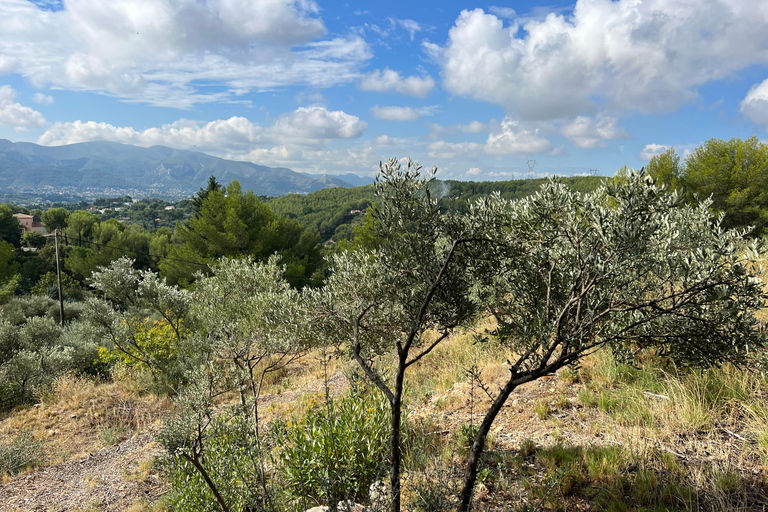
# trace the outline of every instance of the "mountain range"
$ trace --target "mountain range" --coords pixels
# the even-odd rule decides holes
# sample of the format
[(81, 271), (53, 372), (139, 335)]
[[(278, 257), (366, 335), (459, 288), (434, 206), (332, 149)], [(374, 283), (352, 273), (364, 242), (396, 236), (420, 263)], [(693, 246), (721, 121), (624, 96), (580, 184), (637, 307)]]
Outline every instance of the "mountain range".
[(136, 197), (152, 196), (174, 198), (188, 197), (206, 185), (209, 176), (214, 175), (220, 183), (225, 184), (237, 179), (245, 190), (251, 190), (258, 195), (277, 196), (293, 193), (304, 194), (330, 187), (351, 187), (371, 183), (373, 179), (350, 174), (339, 176), (305, 174), (281, 167), (274, 168), (247, 162), (222, 159), (198, 152), (174, 149), (164, 146), (140, 147), (112, 142), (98, 141), (58, 146), (42, 146), (37, 144), (0, 139), (0, 192), (21, 194), (78, 196), (86, 198), (123, 195), (127, 194)]

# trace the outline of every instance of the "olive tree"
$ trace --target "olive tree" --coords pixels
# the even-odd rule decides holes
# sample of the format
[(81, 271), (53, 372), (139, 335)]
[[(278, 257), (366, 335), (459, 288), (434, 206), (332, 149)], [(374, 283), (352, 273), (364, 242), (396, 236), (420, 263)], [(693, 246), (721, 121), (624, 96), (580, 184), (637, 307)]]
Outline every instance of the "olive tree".
[[(269, 497), (260, 429), (259, 400), (266, 376), (283, 368), (302, 354), (308, 343), (302, 315), (302, 302), (298, 293), (282, 276), (285, 270), (279, 263), (279, 256), (272, 256), (266, 263), (254, 262), (252, 258), (223, 259), (213, 266), (211, 276), (198, 275), (192, 309), (197, 328), (197, 344), (208, 351), (209, 356), (196, 372), (188, 387), (177, 397), (178, 413), (166, 423), (161, 437), (167, 451), (191, 464), (222, 511), (267, 508)], [(239, 405), (223, 408), (215, 402), (220, 395), (234, 390), (239, 397)], [(194, 505), (195, 492), (179, 497), (179, 505), (185, 508)]]
[[(129, 358), (145, 364), (169, 385), (179, 384), (201, 353), (189, 345), (191, 339), (189, 328), (190, 312), (193, 297), (192, 293), (168, 284), (154, 272), (137, 270), (133, 266), (133, 260), (124, 257), (112, 262), (109, 267), (103, 267), (92, 275), (93, 286), (102, 297), (87, 300), (84, 317), (93, 326), (100, 337), (109, 342), (120, 352)], [(152, 334), (155, 320), (159, 319), (172, 331), (171, 339), (158, 344), (158, 340)]]
[[(401, 426), (404, 380), (408, 369), (428, 354), (458, 326), (468, 324), (480, 310), (471, 293), (472, 281), (468, 266), (474, 246), (483, 242), (475, 237), (470, 219), (450, 210), (443, 211), (431, 191), (433, 173), (424, 175), (417, 164), (411, 162), (403, 169), (396, 160), (389, 160), (381, 169), (375, 187), (378, 198), (371, 212), (373, 230), (380, 242), (375, 249), (358, 248), (344, 251), (331, 259), (331, 275), (323, 289), (305, 291), (313, 302), (315, 324), (321, 327), (326, 340), (344, 344), (367, 377), (389, 401), (391, 416), (390, 449), (390, 467), (391, 511), (398, 511), (400, 507)], [(387, 374), (377, 363), (381, 357), (394, 359), (392, 374)]]
[(477, 202), (471, 213), (483, 224), (485, 236), (493, 240), (475, 270), (484, 301), (499, 323), (494, 334), (519, 355), (510, 365), (508, 380), (499, 391), (482, 422), (469, 452), (460, 500), (460, 511), (469, 511), (479, 462), (490, 427), (509, 396), (518, 387), (561, 369), (604, 347), (628, 359), (641, 350), (652, 350), (683, 365), (702, 367), (740, 361), (765, 341), (762, 333), (756, 327), (753, 312), (764, 306), (765, 296), (762, 282), (751, 269), (750, 260), (758, 254), (757, 242), (744, 242), (745, 231), (723, 230), (720, 217), (713, 217), (706, 203), (698, 206), (682, 205), (676, 194), (655, 186), (652, 177), (631, 171), (623, 178), (588, 194), (577, 193), (556, 182), (547, 183), (535, 196), (516, 202), (506, 201), (497, 196)]

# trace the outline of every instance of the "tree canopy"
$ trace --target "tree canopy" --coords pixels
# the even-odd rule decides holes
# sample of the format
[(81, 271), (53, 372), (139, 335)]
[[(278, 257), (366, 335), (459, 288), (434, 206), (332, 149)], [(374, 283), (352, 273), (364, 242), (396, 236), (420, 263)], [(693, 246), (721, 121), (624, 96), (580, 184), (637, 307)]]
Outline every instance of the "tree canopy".
[(673, 148), (653, 158), (647, 166), (648, 173), (661, 183), (679, 189), (689, 203), (711, 198), (713, 211), (724, 214), (723, 227), (728, 228), (754, 226), (753, 235), (763, 234), (768, 224), (768, 145), (754, 137), (745, 140), (734, 138), (729, 140), (711, 139), (696, 149), (680, 163), (680, 158)]
[(260, 261), (264, 261), (275, 252), (283, 256), (287, 275), (294, 285), (304, 285), (321, 262), (317, 246), (319, 239), (316, 233), (304, 231), (296, 220), (277, 217), (270, 208), (250, 191), (243, 192), (238, 181), (232, 181), (225, 190), (213, 186), (200, 192), (200, 210), (186, 223), (177, 225), (167, 258), (160, 265), (162, 273), (173, 283), (188, 284), (193, 280), (196, 272), (206, 269), (218, 259), (224, 257), (239, 257), (250, 256)]

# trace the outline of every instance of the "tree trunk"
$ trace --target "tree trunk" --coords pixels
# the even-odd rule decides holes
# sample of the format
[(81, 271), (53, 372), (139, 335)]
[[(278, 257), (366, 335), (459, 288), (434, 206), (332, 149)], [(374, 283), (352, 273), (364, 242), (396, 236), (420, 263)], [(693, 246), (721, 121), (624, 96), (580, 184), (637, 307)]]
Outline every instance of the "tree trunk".
[(401, 498), (400, 472), (401, 460), (401, 448), (400, 444), (401, 436), (401, 418), (402, 396), (405, 367), (404, 363), (400, 365), (396, 379), (394, 394), (394, 398), (391, 404), (391, 424), (390, 447), (390, 483), (391, 497), (390, 512), (400, 512)]
[(197, 455), (190, 456), (182, 454), (183, 457), (193, 464), (205, 481), (217, 501), (223, 512), (230, 512), (230, 508), (220, 493), (217, 487), (214, 483), (205, 469), (200, 462)]
[(471, 447), (467, 460), (460, 498), (459, 512), (469, 512), (479, 463), (485, 444), (487, 436), (494, 421), (509, 396), (520, 383), (516, 375), (512, 375), (507, 383), (491, 406), (478, 429), (478, 433)]

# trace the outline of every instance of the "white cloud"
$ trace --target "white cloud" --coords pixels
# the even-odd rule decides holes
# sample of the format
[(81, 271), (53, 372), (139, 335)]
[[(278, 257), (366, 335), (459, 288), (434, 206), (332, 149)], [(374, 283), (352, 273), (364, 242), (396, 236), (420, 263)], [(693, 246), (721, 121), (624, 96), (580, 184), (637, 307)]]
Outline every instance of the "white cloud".
[(49, 105), (54, 103), (54, 99), (52, 96), (43, 94), (41, 93), (35, 93), (33, 96), (33, 100), (38, 103), (43, 104), (47, 104)]
[(351, 29), (360, 35), (364, 35), (368, 32), (375, 34), (382, 39), (388, 39), (397, 40), (401, 39), (401, 30), (407, 32), (411, 43), (414, 39), (416, 34), (420, 32), (433, 30), (434, 27), (422, 24), (411, 19), (401, 19), (394, 17), (389, 17), (385, 20), (389, 23), (381, 25), (365, 23), (360, 26), (354, 27)]
[(314, 17), (319, 12), (319, 8), (315, 2), (311, 0), (294, 1), (288, 0), (219, 0), (211, 3), (217, 11), (218, 18), (230, 29), (243, 38), (261, 39), (283, 44), (294, 44), (306, 42), (322, 35), (326, 31), (323, 22), (318, 18)]
[(226, 158), (237, 160), (244, 160), (262, 164), (282, 164), (300, 162), (303, 156), (301, 150), (292, 150), (283, 145), (269, 148), (256, 148), (244, 155), (240, 154), (228, 154)]
[(18, 63), (17, 59), (4, 55), (0, 55), (0, 75), (13, 73), (18, 67)]
[(416, 21), (409, 19), (401, 19), (390, 17), (389, 20), (392, 25), (396, 25), (405, 30), (409, 33), (411, 42), (412, 40), (413, 42), (415, 34), (425, 29), (424, 27)]
[(482, 174), (482, 169), (475, 167), (471, 167), (466, 173), (467, 175), (472, 176), (476, 176)]
[(388, 106), (381, 107), (377, 105), (371, 108), (371, 112), (374, 117), (385, 120), (396, 121), (401, 121), (414, 120), (420, 117), (418, 112), (414, 109), (410, 107)]
[(404, 138), (392, 137), (388, 135), (381, 135), (373, 138), (370, 142), (372, 146), (381, 147), (387, 147), (400, 146), (411, 145), (416, 144), (416, 140), (409, 138)]
[(768, 125), (768, 79), (759, 84), (755, 84), (748, 92), (746, 96), (740, 103), (740, 111), (746, 115), (756, 123), (763, 125)]
[(640, 158), (644, 160), (649, 161), (655, 156), (660, 155), (664, 153), (673, 146), (668, 145), (658, 144), (646, 144), (640, 153)]
[(469, 123), (465, 125), (461, 124), (457, 126), (460, 131), (466, 133), (479, 133), (486, 132), (490, 129), (488, 124), (474, 120)]
[(487, 153), (492, 154), (526, 154), (545, 153), (553, 151), (553, 147), (550, 141), (540, 136), (537, 129), (532, 130), (523, 127), (520, 122), (506, 117), (501, 123), (499, 132), (489, 134), (485, 148)]
[(278, 146), (273, 148), (257, 149), (245, 154), (230, 154), (225, 156), (230, 159), (250, 161), (259, 164), (277, 166), (287, 166), (296, 171), (314, 174), (338, 174), (350, 172), (360, 175), (372, 175), (378, 170), (378, 162), (387, 156), (377, 154), (372, 148), (367, 146), (354, 148), (318, 151), (305, 149), (290, 149), (283, 146)]
[[(137, 0), (68, 0), (59, 11), (42, 10), (28, 0), (1, 0), (3, 12), (0, 22), (0, 73), (14, 72), (26, 76), (37, 88), (51, 85), (67, 89), (101, 91), (130, 100), (184, 108), (205, 101), (211, 93), (216, 102), (246, 90), (262, 90), (289, 85), (326, 87), (359, 79), (359, 67), (372, 56), (367, 42), (355, 36), (320, 39), (326, 31), (317, 5), (313, 0), (154, 0), (150, 2)], [(219, 86), (219, 92), (209, 93), (209, 86)]]
[(322, 147), (327, 141), (335, 139), (347, 139), (360, 137), (368, 125), (356, 116), (348, 114), (342, 111), (330, 111), (320, 106), (313, 106), (300, 108), (279, 118), (270, 131), (271, 136), (280, 141), (289, 141), (294, 144), (303, 146)]
[(243, 117), (235, 117), (203, 123), (183, 119), (173, 123), (138, 131), (131, 127), (119, 127), (106, 123), (76, 121), (67, 123), (55, 123), (37, 141), (44, 145), (60, 145), (93, 140), (107, 140), (143, 146), (162, 145), (178, 148), (208, 151), (218, 154), (240, 154), (255, 150), (262, 151), (266, 146), (278, 154), (281, 150), (272, 146), (285, 146), (287, 151), (299, 148), (323, 149), (327, 143), (333, 140), (355, 138), (362, 134), (367, 125), (357, 117), (341, 111), (329, 111), (323, 107), (306, 107), (280, 116), (271, 127), (262, 127)]
[(636, 0), (600, 1), (577, 0), (572, 17), (551, 13), (542, 20), (529, 19), (519, 31), (520, 18), (507, 27), (502, 20), (479, 9), (461, 12), (443, 47), (428, 43), (423, 45), (425, 51), (441, 64), (444, 87), (451, 93), (499, 104), (522, 119), (555, 119), (593, 113), (599, 104), (614, 112), (629, 109), (651, 112), (669, 111), (697, 97), (697, 87), (712, 81), (726, 78), (747, 67), (768, 63), (768, 30), (768, 4), (747, 0), (711, 0), (704, 2), (673, 0), (640, 2)]
[(377, 105), (371, 108), (371, 112), (374, 117), (384, 120), (397, 121), (402, 121), (415, 120), (422, 116), (431, 116), (438, 110), (438, 106), (427, 106), (418, 108), (394, 106), (379, 106)]
[(442, 158), (449, 159), (460, 158), (477, 159), (483, 153), (483, 145), (471, 142), (463, 142), (457, 143), (442, 141), (436, 141), (428, 145), (428, 156), (432, 158)]
[(295, 95), (295, 101), (301, 104), (305, 103), (316, 104), (320, 104), (325, 103), (326, 100), (322, 93), (316, 92), (301, 92)]
[(607, 117), (599, 116), (596, 118), (583, 116), (579, 116), (571, 122), (562, 127), (561, 133), (570, 140), (577, 146), (581, 148), (596, 148), (608, 146), (606, 141), (617, 139), (625, 139), (630, 138), (623, 128), (617, 126), (618, 120), (614, 117)]
[(0, 86), (0, 126), (10, 126), (20, 131), (24, 131), (28, 128), (33, 127), (39, 127), (44, 125), (46, 121), (41, 113), (15, 102), (16, 93), (14, 89), (7, 85)]
[(363, 77), (360, 83), (360, 88), (365, 91), (386, 92), (394, 91), (403, 94), (422, 98), (426, 96), (434, 86), (434, 80), (428, 75), (423, 77), (413, 76), (403, 77), (396, 71), (387, 68), (383, 70), (377, 70)]
[(103, 122), (99, 123), (92, 121), (57, 122), (38, 138), (38, 143), (44, 145), (62, 145), (97, 140), (104, 140), (144, 146), (161, 145), (184, 149), (215, 150), (236, 147), (245, 149), (261, 140), (264, 136), (264, 129), (242, 117), (234, 117), (224, 120), (218, 120), (205, 123), (182, 119), (173, 123), (138, 131), (131, 127), (119, 127)]
[(517, 18), (516, 12), (513, 8), (507, 7), (493, 6), (489, 6), (489, 12), (500, 18), (513, 19)]

